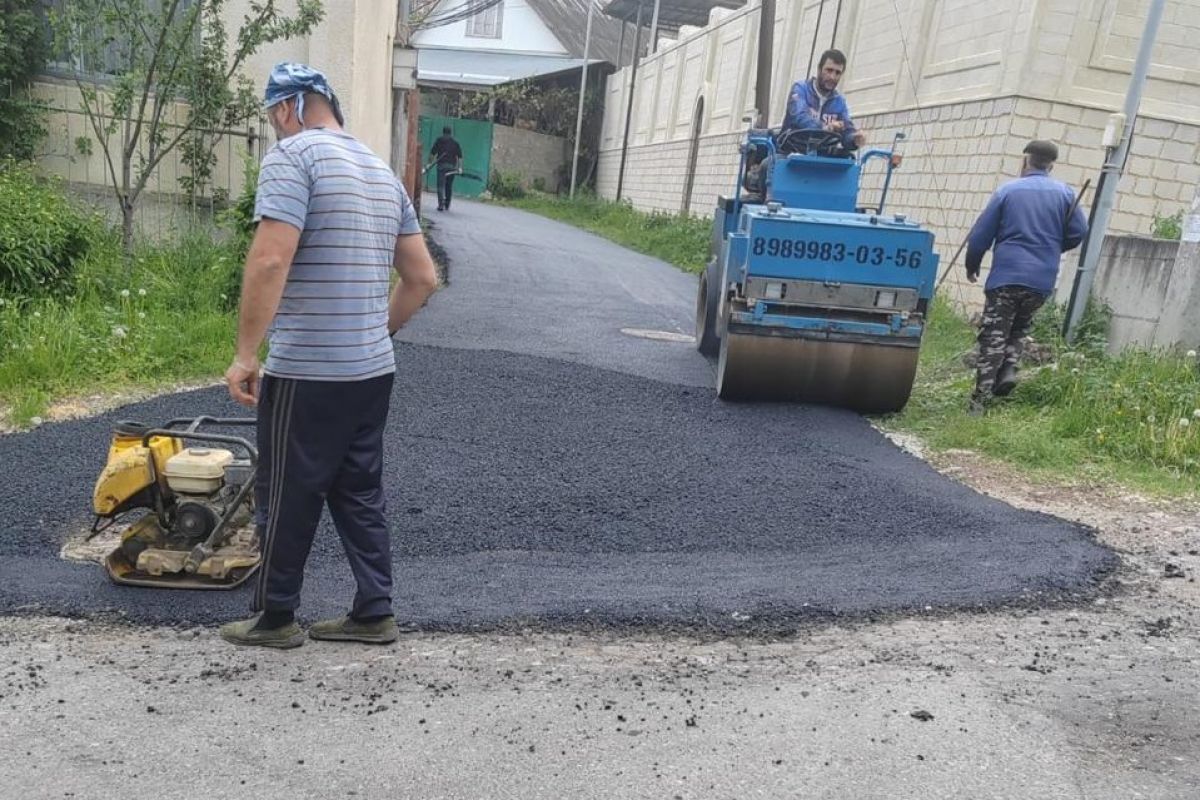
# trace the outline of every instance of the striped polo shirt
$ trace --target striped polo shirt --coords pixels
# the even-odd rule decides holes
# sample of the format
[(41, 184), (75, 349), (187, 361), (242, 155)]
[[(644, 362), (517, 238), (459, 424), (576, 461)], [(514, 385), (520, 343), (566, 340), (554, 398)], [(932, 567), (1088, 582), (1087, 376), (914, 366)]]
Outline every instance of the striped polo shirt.
[(268, 218), (294, 225), (302, 234), (269, 335), (269, 353), (264, 372), (277, 377), (320, 381), (360, 381), (395, 372), (394, 352), (387, 328), (390, 278), (397, 236), (422, 232), (408, 194), (388, 166), (359, 141), (343, 132), (312, 128), (278, 142), (263, 158), (257, 187), (255, 222)]

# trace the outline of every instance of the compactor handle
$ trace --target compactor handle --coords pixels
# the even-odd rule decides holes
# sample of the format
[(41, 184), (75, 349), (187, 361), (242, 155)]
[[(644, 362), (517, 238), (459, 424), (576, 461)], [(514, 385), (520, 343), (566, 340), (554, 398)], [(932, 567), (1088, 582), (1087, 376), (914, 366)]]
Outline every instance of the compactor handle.
[(210, 540), (196, 546), (187, 557), (184, 562), (184, 571), (189, 574), (195, 574), (199, 569), (204, 560), (212, 556), (214, 552), (213, 548), (208, 545)]

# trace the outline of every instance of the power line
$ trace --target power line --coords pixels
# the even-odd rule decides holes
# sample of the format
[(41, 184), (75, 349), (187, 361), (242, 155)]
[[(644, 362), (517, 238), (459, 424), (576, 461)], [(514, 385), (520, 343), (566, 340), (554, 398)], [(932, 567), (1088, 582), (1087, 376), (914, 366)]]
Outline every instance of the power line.
[(500, 4), (504, 0), (470, 0), (465, 4), (453, 7), (438, 14), (429, 16), (413, 26), (414, 30), (421, 30), (438, 28), (464, 21), (476, 15), (484, 12)]

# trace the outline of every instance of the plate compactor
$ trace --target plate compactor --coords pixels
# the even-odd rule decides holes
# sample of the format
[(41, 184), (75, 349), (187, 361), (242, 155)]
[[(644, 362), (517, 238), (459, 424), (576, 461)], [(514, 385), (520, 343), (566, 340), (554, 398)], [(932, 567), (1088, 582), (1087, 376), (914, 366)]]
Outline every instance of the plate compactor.
[(257, 570), (261, 560), (259, 543), (254, 528), (254, 488), (258, 451), (245, 439), (204, 429), (256, 425), (255, 419), (200, 418), (172, 420), (158, 429), (129, 421), (116, 424), (105, 467), (96, 482), (93, 500), (96, 521), (92, 529), (92, 537), (130, 513), (143, 512), (121, 533), (119, 544), (104, 560), (108, 575), (118, 584), (185, 589), (231, 589), (241, 584)]
[[(781, 400), (830, 404), (868, 413), (900, 411), (909, 400), (938, 267), (933, 234), (900, 214), (883, 214), (893, 170), (901, 163), (895, 147), (904, 134), (897, 134), (890, 150), (872, 149), (858, 157), (842, 149), (840, 136), (819, 130), (778, 132), (751, 128), (743, 144), (735, 197), (719, 198), (714, 223), (712, 257), (700, 279), (696, 316), (696, 346), (706, 355), (717, 356), (717, 393), (727, 400)], [(858, 205), (859, 181), (863, 167), (876, 158), (887, 164), (878, 207), (864, 208)]]

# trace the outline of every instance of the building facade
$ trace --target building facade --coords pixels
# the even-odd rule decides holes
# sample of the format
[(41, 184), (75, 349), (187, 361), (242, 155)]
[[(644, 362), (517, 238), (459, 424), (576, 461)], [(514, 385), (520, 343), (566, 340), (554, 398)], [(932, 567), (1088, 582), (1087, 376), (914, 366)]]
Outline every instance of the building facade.
[[(997, 184), (1018, 174), (1022, 147), (1031, 137), (1055, 140), (1061, 148), (1055, 175), (1075, 186), (1098, 174), (1104, 153), (1100, 138), (1110, 115), (1122, 105), (1150, 0), (778, 0), (770, 120), (779, 125), (791, 83), (816, 69), (810, 62), (832, 44), (850, 59), (842, 86), (858, 126), (868, 132), (868, 146), (888, 146), (897, 131), (905, 132), (904, 164), (893, 180), (891, 206), (921, 220), (936, 233), (945, 266)], [(759, 7), (756, 3), (738, 11), (715, 9), (705, 29), (686, 29), (639, 65), (622, 195), (639, 208), (710, 215), (716, 196), (732, 193), (738, 143), (753, 107)], [(1110, 232), (1149, 233), (1155, 214), (1170, 215), (1187, 207), (1200, 178), (1200, 0), (1168, 0)], [(616, 197), (630, 70), (626, 68), (608, 79), (599, 186), (602, 196)], [(952, 296), (968, 306), (979, 303), (982, 295), (956, 271), (947, 283)], [(1068, 258), (1059, 290), (1070, 287), (1074, 266)], [(864, 196), (878, 190), (878, 181), (865, 181)]]
[[(583, 65), (589, 0), (459, 0), (431, 0), (418, 8), (412, 44), (418, 51), (418, 82), (423, 88), (480, 91), (517, 80), (576, 71)], [(597, 12), (593, 15), (591, 39), (586, 47), (589, 64), (603, 62), (615, 65), (619, 58), (621, 24)]]

